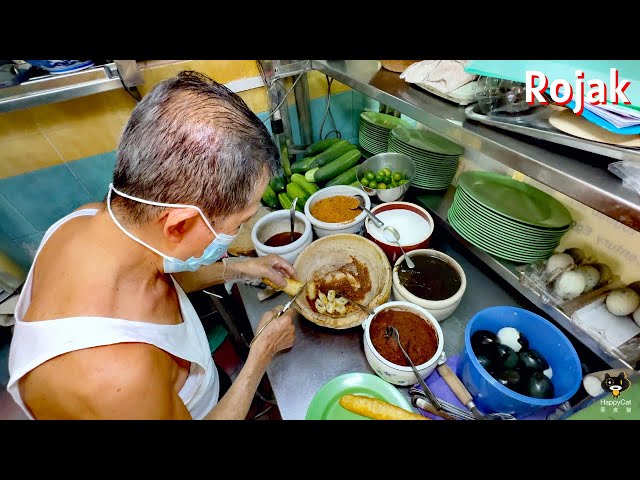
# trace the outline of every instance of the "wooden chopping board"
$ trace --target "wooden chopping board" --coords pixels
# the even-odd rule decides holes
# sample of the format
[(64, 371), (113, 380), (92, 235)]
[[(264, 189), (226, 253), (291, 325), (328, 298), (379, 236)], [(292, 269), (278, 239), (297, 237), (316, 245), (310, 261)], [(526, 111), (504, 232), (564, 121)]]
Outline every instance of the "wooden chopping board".
[(611, 132), (599, 126), (568, 109), (564, 108), (559, 111), (555, 110), (550, 116), (549, 123), (562, 132), (584, 139), (625, 147), (640, 147), (640, 135), (624, 135)]
[(238, 234), (238, 235), (231, 244), (228, 249), (228, 254), (235, 256), (241, 256), (258, 257), (251, 238), (251, 231), (258, 220), (274, 210), (261, 205), (256, 213), (243, 225)]

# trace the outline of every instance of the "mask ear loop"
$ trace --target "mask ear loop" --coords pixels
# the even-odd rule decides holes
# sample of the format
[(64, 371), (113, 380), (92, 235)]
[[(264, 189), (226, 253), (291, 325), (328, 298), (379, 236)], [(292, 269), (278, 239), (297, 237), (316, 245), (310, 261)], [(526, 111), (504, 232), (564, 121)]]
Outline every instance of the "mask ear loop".
[[(165, 259), (170, 260), (171, 258), (161, 252), (153, 247), (147, 244), (130, 233), (122, 226), (115, 216), (111, 208), (111, 193), (114, 189), (119, 195), (120, 193), (112, 186), (114, 185), (110, 183), (107, 198), (107, 208), (110, 215), (112, 219), (122, 232), (130, 238), (140, 244), (148, 248)], [(126, 197), (126, 195), (122, 195)]]
[(111, 182), (109, 188), (109, 199), (110, 197), (111, 190), (115, 191), (119, 195), (125, 198), (142, 203), (150, 205), (155, 206), (170, 208), (188, 208), (195, 209), (200, 215), (208, 227), (216, 238), (219, 237), (206, 217), (203, 212), (199, 207), (194, 205), (178, 204), (173, 204), (151, 201), (131, 196), (120, 191), (115, 188)]

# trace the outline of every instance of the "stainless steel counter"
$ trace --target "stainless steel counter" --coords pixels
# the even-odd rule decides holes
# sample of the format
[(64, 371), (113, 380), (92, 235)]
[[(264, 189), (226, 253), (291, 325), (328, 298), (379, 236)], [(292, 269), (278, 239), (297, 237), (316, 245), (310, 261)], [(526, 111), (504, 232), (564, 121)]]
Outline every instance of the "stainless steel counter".
[[(334, 330), (318, 326), (298, 315), (295, 321), (296, 339), (292, 349), (278, 354), (266, 371), (268, 376), (283, 419), (304, 419), (308, 406), (315, 394), (325, 383), (339, 375), (352, 372), (366, 372), (375, 374), (367, 362), (363, 348), (363, 331), (361, 327), (344, 330)], [(467, 289), (461, 303), (452, 316), (441, 323), (444, 336), (445, 353), (450, 356), (463, 350), (464, 340), (464, 329), (469, 319), (479, 310), (496, 305), (511, 305), (531, 309), (530, 305), (524, 303), (479, 269), (447, 243), (436, 243), (431, 246), (457, 259), (467, 275)], [(283, 305), (289, 298), (283, 293), (262, 302), (257, 301), (257, 287), (239, 285), (240, 293), (254, 334), (263, 313), (278, 305)], [(408, 398), (408, 388), (398, 387)]]
[(640, 231), (640, 205), (638, 193), (623, 187), (620, 179), (607, 171), (607, 164), (626, 157), (621, 156), (607, 157), (497, 129), (467, 119), (462, 107), (430, 94), (400, 79), (399, 74), (379, 68), (377, 60), (312, 60), (312, 67), (378, 101), (395, 109), (456, 142), (476, 150), (557, 190), (635, 230)]

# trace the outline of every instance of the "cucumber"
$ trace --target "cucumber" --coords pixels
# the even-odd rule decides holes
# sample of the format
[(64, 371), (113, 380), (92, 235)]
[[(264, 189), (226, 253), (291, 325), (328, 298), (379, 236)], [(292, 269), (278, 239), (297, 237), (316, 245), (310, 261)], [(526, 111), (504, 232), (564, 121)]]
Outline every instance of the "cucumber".
[(269, 185), (273, 190), (273, 191), (277, 193), (283, 191), (284, 191), (286, 183), (285, 181), (284, 174), (280, 173), (273, 177), (269, 183)]
[(291, 182), (299, 185), (309, 196), (315, 193), (319, 190), (319, 187), (313, 183), (308, 182), (303, 175), (295, 173), (291, 176)]
[(345, 171), (334, 178), (328, 182), (327, 182), (326, 186), (341, 185), (349, 185), (353, 183), (357, 182), (357, 171), (360, 165), (354, 165), (354, 166)]
[(320, 140), (312, 144), (305, 149), (305, 154), (309, 156), (315, 156), (324, 151), (334, 144), (341, 140), (338, 138), (332, 138), (330, 139)]
[(289, 197), (293, 200), (294, 198), (298, 197), (297, 205), (300, 204), (304, 206), (310, 195), (308, 195), (306, 191), (296, 183), (289, 183), (286, 187), (286, 192)]
[[(293, 201), (292, 200), (287, 194), (286, 192), (282, 192), (277, 195), (278, 199), (279, 202), (283, 209), (288, 210), (290, 209)], [(299, 200), (296, 204), (296, 210), (302, 212), (300, 213), (304, 213), (304, 210), (300, 203), (300, 201)]]
[(361, 152), (358, 150), (351, 150), (330, 163), (318, 169), (314, 174), (314, 178), (317, 183), (323, 182), (334, 178), (353, 167), (357, 163), (361, 156)]
[(263, 192), (262, 198), (263, 202), (268, 206), (272, 208), (276, 208), (278, 204), (278, 200), (276, 194), (276, 193), (273, 188), (269, 185), (267, 185), (267, 186), (264, 193)]
[(315, 167), (305, 173), (305, 175), (304, 175), (306, 180), (311, 183), (315, 183), (315, 179), (314, 177), (315, 173), (319, 168), (320, 167)]
[(304, 158), (296, 162), (291, 165), (291, 169), (292, 173), (298, 173), (303, 174), (307, 172), (307, 171), (315, 166), (316, 156)]
[(316, 158), (316, 163), (318, 167), (322, 167), (345, 154), (351, 150), (358, 148), (356, 145), (352, 144), (345, 140), (340, 140), (342, 141), (336, 143), (323, 152), (319, 154)]

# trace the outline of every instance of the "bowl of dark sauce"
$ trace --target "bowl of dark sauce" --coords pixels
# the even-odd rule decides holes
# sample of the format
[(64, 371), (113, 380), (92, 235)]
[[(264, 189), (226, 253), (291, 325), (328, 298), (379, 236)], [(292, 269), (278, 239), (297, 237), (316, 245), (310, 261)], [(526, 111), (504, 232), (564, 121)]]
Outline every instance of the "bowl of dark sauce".
[(419, 249), (407, 253), (415, 263), (415, 268), (409, 269), (402, 255), (396, 262), (393, 271), (393, 296), (395, 300), (409, 302), (421, 306), (431, 313), (438, 321), (442, 321), (451, 315), (459, 304), (466, 289), (466, 277), (461, 265), (451, 257), (439, 251), (431, 249)]
[(254, 226), (251, 233), (252, 241), (258, 256), (265, 256), (271, 254), (277, 254), (291, 263), (295, 261), (300, 252), (312, 242), (313, 238), (312, 225), (302, 212), (295, 212), (294, 230), (291, 233), (290, 222), (290, 215), (289, 210), (279, 210), (270, 213), (261, 218)]

